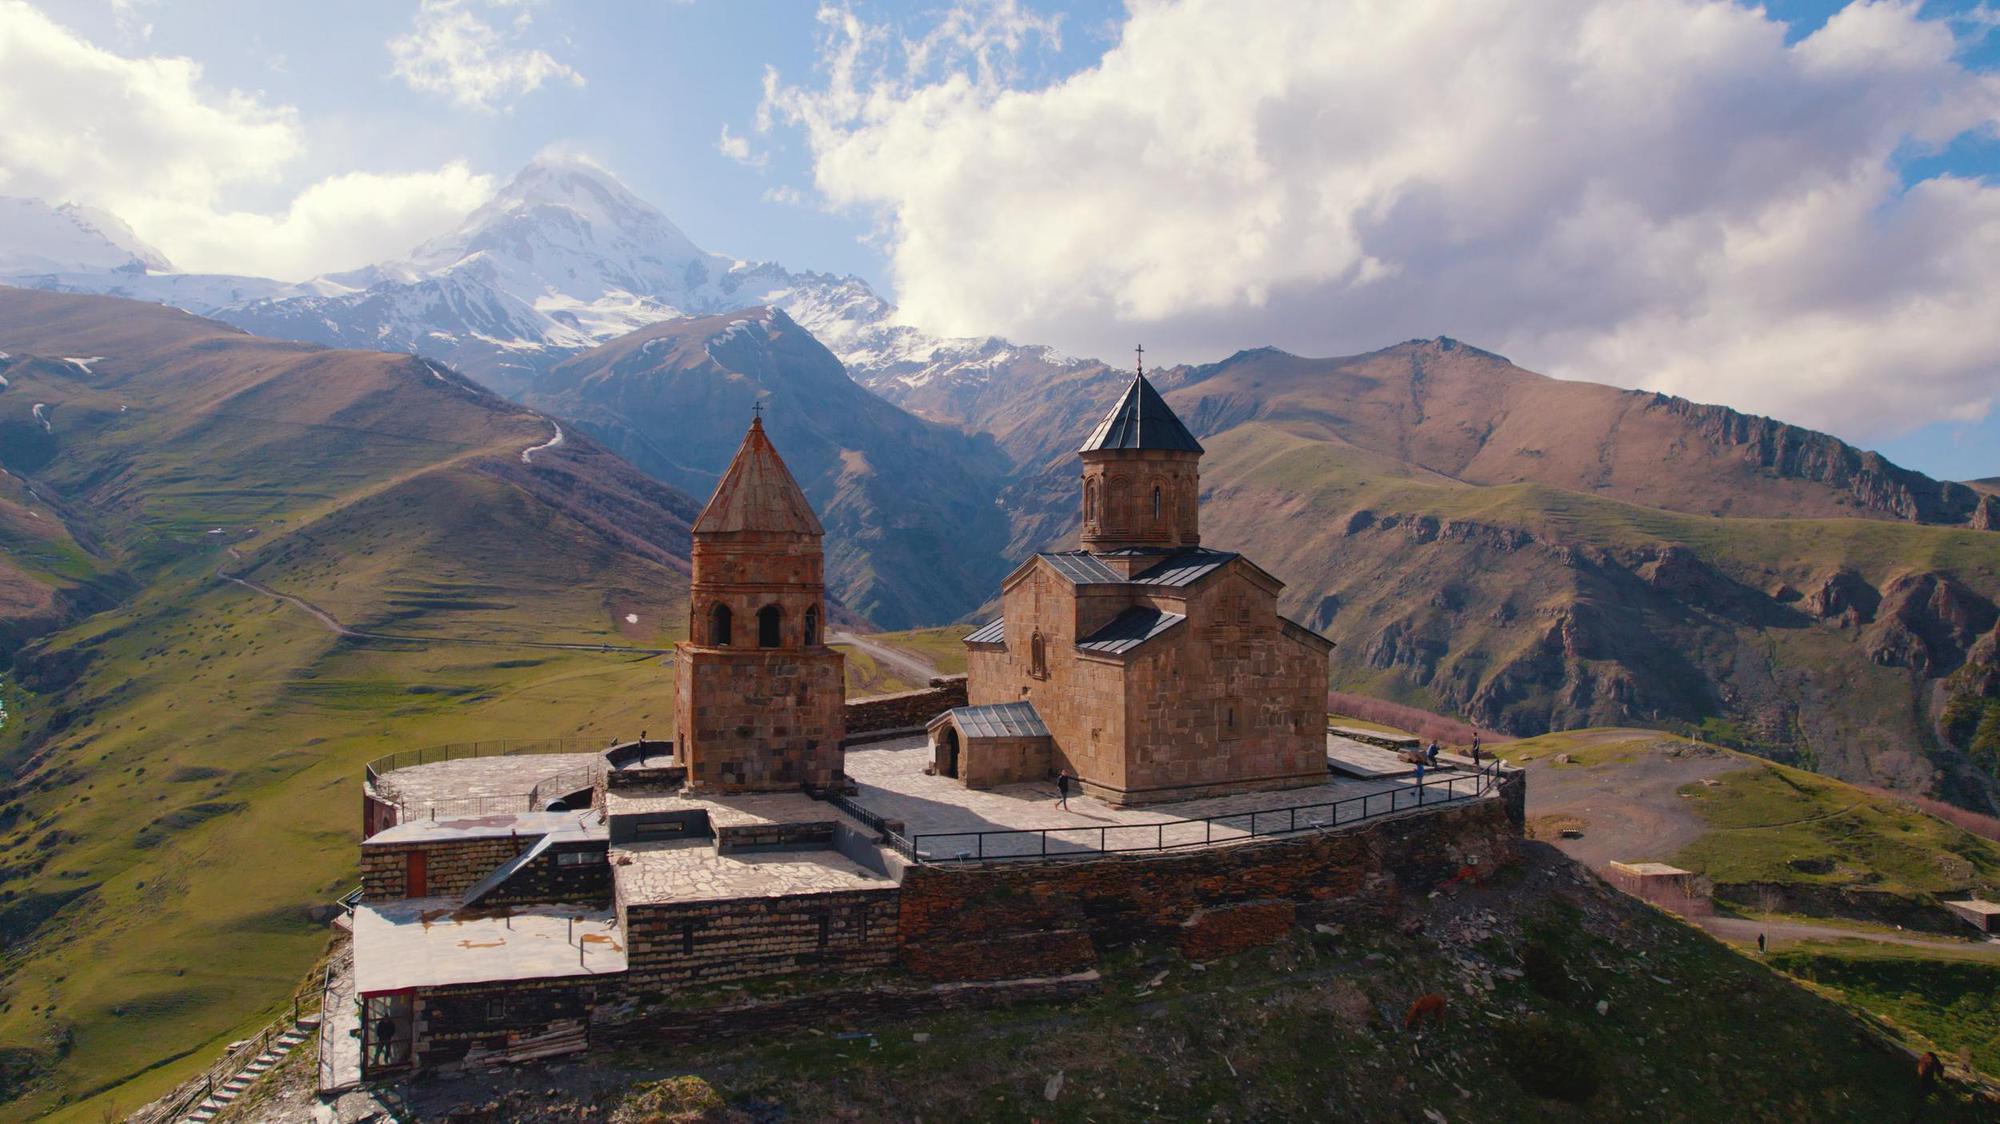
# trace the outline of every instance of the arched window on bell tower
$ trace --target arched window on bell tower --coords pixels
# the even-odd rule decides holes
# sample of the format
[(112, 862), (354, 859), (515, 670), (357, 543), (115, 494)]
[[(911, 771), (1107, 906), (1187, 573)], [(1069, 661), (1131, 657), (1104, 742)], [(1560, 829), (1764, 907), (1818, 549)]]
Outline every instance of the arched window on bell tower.
[(782, 611), (778, 605), (771, 603), (758, 611), (758, 645), (762, 648), (776, 648), (780, 646), (781, 636)]
[(803, 642), (804, 646), (810, 648), (819, 646), (820, 642), (819, 613), (817, 606), (812, 606), (807, 609), (804, 616), (804, 635)]
[(711, 608), (708, 618), (708, 642), (711, 647), (726, 647), (732, 643), (732, 622), (731, 611), (725, 603), (717, 602)]
[(1098, 519), (1098, 482), (1094, 479), (1086, 481), (1085, 490), (1084, 518), (1086, 523), (1095, 524)]

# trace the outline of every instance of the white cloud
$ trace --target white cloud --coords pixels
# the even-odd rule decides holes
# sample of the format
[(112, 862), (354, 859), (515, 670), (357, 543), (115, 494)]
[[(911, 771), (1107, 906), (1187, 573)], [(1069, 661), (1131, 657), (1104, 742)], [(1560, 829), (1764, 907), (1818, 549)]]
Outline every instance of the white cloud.
[(761, 115), (805, 132), (822, 196), (878, 217), (905, 315), (939, 332), (1008, 334), (1088, 354), (1121, 354), (1135, 337), (1166, 358), (1205, 359), (1264, 342), (1308, 353), (1343, 353), (1448, 332), (1550, 373), (1664, 389), (1870, 437), (1987, 409), (2000, 387), (2000, 186), (1944, 176), (1904, 189), (1894, 161), (2000, 123), (2000, 79), (1963, 63), (1951, 22), (1924, 19), (1913, 2), (1856, 3), (1791, 45), (1780, 22), (1727, 0), (1519, 0), (1472, 5), (1438, 0), (1267, 0), (1252, 18), (1233, 0), (1133, 0), (1121, 36), (1096, 65), (1058, 81), (1023, 83), (1013, 60), (1051, 31), (1010, 3), (960, 4), (932, 34), (910, 42), (843, 9), (824, 9), (823, 78), (810, 88), (770, 78)]
[(229, 195), (244, 188), (283, 185), (285, 170), (303, 155), (306, 141), (295, 111), (237, 91), (217, 93), (202, 89), (200, 66), (185, 58), (121, 56), (92, 45), (23, 2), (0, 0), (0, 193), (93, 204), (117, 214), (183, 270), (257, 273), (292, 280), (401, 253), (424, 235), (457, 220), (491, 194), (493, 183), (458, 164), (407, 174), (350, 173), (311, 184), (277, 215), (246, 212), (228, 206)]
[(768, 153), (754, 153), (748, 138), (731, 130), (727, 123), (723, 123), (716, 150), (733, 160), (748, 166), (762, 168), (768, 163)]
[[(507, 35), (480, 14), (477, 0), (419, 0), (411, 31), (387, 43), (394, 63), (392, 72), (417, 91), (444, 95), (461, 107), (489, 112), (552, 81), (565, 81), (578, 88), (585, 84), (583, 76), (541, 49), (509, 46)], [(512, 36), (519, 37), (531, 25), (531, 13), (517, 0), (499, 0), (500, 6), (519, 7), (512, 24)]]

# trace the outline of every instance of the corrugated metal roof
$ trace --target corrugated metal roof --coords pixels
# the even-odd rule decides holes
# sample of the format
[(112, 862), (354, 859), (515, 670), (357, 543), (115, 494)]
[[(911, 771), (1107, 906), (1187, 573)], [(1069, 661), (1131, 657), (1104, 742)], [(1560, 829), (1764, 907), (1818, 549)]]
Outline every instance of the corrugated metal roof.
[(970, 643), (1005, 644), (1005, 619), (1001, 618), (985, 624), (963, 638), (963, 642)]
[(1143, 449), (1202, 452), (1202, 447), (1143, 375), (1136, 375), (1124, 395), (1090, 436), (1082, 448), (1084, 452), (1115, 449)]
[(1184, 621), (1185, 615), (1167, 613), (1148, 607), (1133, 607), (1125, 610), (1105, 625), (1089, 635), (1079, 639), (1076, 646), (1082, 650), (1114, 655), (1126, 653)]
[(1045, 559), (1063, 576), (1076, 584), (1120, 584), (1124, 579), (1099, 560), (1084, 551), (1044, 552), (1039, 556)]
[(1239, 556), (1233, 552), (1219, 551), (1196, 548), (1170, 556), (1154, 566), (1134, 576), (1131, 582), (1138, 584), (1184, 587), (1196, 583)]
[(1032, 704), (1027, 701), (956, 708), (950, 712), (966, 738), (989, 737), (1026, 737), (1049, 736), (1049, 731)]

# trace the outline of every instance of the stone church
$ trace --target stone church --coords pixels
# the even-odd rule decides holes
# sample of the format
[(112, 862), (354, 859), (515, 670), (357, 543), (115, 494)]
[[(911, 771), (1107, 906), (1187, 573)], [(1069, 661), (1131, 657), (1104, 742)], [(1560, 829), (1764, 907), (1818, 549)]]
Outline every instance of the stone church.
[(1141, 372), (1081, 449), (1082, 549), (1035, 554), (1002, 581), (1001, 617), (968, 635), (968, 706), (942, 713), (930, 723), (937, 772), (975, 788), (1046, 779), (1061, 768), (1072, 772), (1085, 792), (1117, 805), (1177, 800), (1225, 792), (1317, 784), (1326, 780), (1325, 703), (1331, 642), (1276, 611), (1283, 583), (1238, 553), (1203, 547), (1199, 533), (1199, 462), (1203, 449)]

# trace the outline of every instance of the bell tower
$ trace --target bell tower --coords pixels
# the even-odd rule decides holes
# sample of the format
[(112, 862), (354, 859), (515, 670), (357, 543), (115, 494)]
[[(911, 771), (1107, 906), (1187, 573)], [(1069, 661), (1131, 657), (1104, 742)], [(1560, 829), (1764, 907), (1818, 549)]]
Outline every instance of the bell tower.
[(1155, 390), (1140, 368), (1122, 397), (1081, 448), (1083, 498), (1080, 546), (1091, 553), (1131, 550), (1173, 551), (1199, 545), (1199, 460), (1204, 450)]
[(825, 645), (826, 617), (823, 583), (822, 527), (757, 418), (693, 527), (689, 639), (677, 645), (677, 751), (691, 791), (718, 793), (832, 788), (843, 782), (844, 656)]

